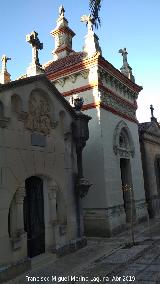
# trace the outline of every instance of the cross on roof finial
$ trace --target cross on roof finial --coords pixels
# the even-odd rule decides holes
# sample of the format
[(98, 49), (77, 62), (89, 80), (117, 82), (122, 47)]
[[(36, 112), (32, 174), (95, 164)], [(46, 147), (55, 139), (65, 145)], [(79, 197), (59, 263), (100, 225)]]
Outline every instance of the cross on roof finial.
[(126, 48), (122, 48), (124, 49), (120, 49), (119, 52), (120, 53), (122, 54), (123, 60), (123, 66), (128, 65), (127, 56), (128, 53)]
[(86, 22), (86, 25), (88, 25), (88, 32), (93, 31), (94, 20), (91, 16), (91, 15), (86, 16), (88, 15), (85, 15), (81, 16), (81, 22)]
[(150, 105), (151, 115), (152, 119), (154, 117), (153, 110), (154, 112), (154, 108), (152, 104)]
[(7, 70), (7, 61), (12, 59), (10, 58), (5, 55), (3, 55), (1, 59), (2, 63), (2, 72), (6, 72)]
[(64, 17), (65, 10), (62, 4), (59, 8), (59, 17), (63, 17), (62, 18)]
[(41, 43), (38, 37), (38, 33), (34, 31), (32, 32), (26, 36), (26, 41), (29, 42), (32, 46), (32, 64), (34, 65), (38, 65), (40, 66), (38, 54), (38, 50), (39, 50), (43, 49), (43, 43)]

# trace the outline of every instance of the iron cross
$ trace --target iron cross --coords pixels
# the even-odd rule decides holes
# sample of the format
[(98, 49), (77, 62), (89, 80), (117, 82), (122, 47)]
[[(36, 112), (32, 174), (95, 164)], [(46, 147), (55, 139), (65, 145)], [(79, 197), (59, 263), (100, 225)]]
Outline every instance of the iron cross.
[(153, 105), (151, 103), (150, 107), (151, 113), (151, 117), (154, 117), (153, 113), (154, 109)]
[(44, 49), (43, 48), (43, 43), (41, 43), (38, 37), (38, 33), (34, 31), (33, 32), (27, 35), (26, 37), (26, 41), (30, 43), (32, 47), (32, 64), (40, 65), (39, 60), (38, 54), (38, 50)]

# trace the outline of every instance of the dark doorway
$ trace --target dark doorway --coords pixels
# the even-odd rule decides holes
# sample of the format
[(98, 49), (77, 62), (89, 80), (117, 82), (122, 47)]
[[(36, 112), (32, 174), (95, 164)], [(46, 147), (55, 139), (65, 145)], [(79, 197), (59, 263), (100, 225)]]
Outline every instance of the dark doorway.
[(27, 233), (27, 241), (28, 257), (32, 258), (33, 257), (45, 252), (45, 235), (44, 214), (44, 208), (43, 187), (43, 180), (35, 176), (32, 176), (26, 180), (25, 185), (26, 191), (26, 195), (24, 201), (24, 226), (25, 230)]
[(126, 212), (126, 222), (129, 222), (135, 220), (135, 215), (136, 215), (134, 199), (133, 193), (132, 178), (131, 171), (130, 160), (129, 159), (121, 158), (120, 161), (121, 176), (122, 186), (123, 195), (125, 214)]

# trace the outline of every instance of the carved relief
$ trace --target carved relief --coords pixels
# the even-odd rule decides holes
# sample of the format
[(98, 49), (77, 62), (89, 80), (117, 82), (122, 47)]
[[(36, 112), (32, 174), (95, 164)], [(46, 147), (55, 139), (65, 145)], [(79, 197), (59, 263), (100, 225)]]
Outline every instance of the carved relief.
[(135, 113), (134, 105), (133, 107), (128, 105), (121, 101), (117, 98), (110, 94), (102, 93), (101, 98), (101, 102), (107, 105), (107, 106), (111, 107), (117, 111), (122, 113), (122, 114), (126, 115), (131, 118), (135, 119), (136, 118)]
[(50, 132), (51, 127), (50, 108), (48, 101), (42, 96), (37, 93), (36, 93), (32, 95), (31, 96), (29, 100), (29, 112), (27, 116), (26, 122), (25, 124), (26, 128), (30, 129), (30, 130), (39, 132), (45, 135), (49, 134)]

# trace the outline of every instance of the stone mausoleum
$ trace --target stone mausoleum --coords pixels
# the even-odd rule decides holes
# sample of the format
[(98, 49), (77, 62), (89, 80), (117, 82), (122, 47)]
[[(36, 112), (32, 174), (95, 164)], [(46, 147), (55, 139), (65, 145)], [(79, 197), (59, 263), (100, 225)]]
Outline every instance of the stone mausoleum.
[(79, 52), (72, 51), (72, 39), (75, 34), (70, 28), (64, 14), (64, 9), (60, 9), (56, 28), (50, 32), (55, 39), (55, 48), (52, 53), (54, 58), (44, 66), (45, 72), (51, 81), (67, 100), (72, 105), (76, 96), (83, 97), (84, 102), (83, 107), (84, 113), (92, 117), (89, 127), (90, 133), (90, 138), (84, 153), (84, 171), (87, 176), (93, 185), (88, 194), (83, 201), (85, 232), (90, 235), (110, 236), (115, 232), (119, 231), (132, 219), (139, 221), (145, 218), (147, 213), (144, 186), (140, 148), (138, 129), (138, 122), (136, 117), (137, 99), (142, 87), (136, 84), (131, 68), (127, 60), (127, 52), (126, 48), (118, 50), (123, 59), (123, 64), (121, 70), (118, 70), (104, 58), (99, 44), (98, 37), (94, 32), (92, 18), (89, 16), (82, 16), (81, 21), (87, 23), (87, 34), (85, 37), (83, 50)]
[(2, 273), (6, 271), (11, 275), (15, 266), (22, 265), (20, 270), (29, 268), (35, 256), (49, 252), (61, 254), (82, 247), (86, 242), (84, 235), (95, 236), (111, 236), (128, 227), (129, 224), (139, 222), (148, 217), (148, 211), (151, 218), (159, 215), (160, 178), (160, 126), (153, 114), (153, 107), (151, 107), (151, 122), (139, 124), (136, 117), (137, 99), (142, 87), (136, 83), (127, 57), (128, 53), (126, 48), (118, 50), (123, 60), (121, 70), (117, 69), (103, 57), (98, 37), (93, 31), (93, 20), (90, 15), (81, 17), (81, 21), (87, 24), (87, 33), (85, 37), (83, 50), (73, 51), (72, 40), (75, 34), (69, 26), (63, 6), (60, 6), (56, 27), (50, 32), (55, 41), (55, 47), (52, 52), (53, 58), (48, 62), (41, 65), (39, 61), (38, 52), (44, 47), (35, 31), (27, 35), (26, 40), (32, 47), (32, 61), (25, 74), (16, 80), (12, 82), (7, 67), (8, 56), (3, 55), (2, 60), (2, 69), (0, 75), (0, 176), (0, 220), (1, 224), (0, 237), (0, 265)]

